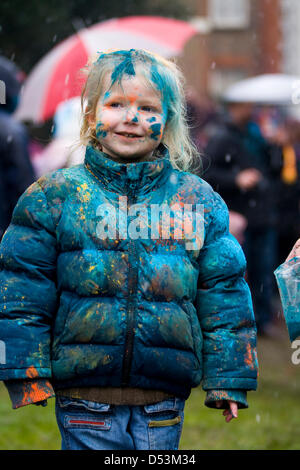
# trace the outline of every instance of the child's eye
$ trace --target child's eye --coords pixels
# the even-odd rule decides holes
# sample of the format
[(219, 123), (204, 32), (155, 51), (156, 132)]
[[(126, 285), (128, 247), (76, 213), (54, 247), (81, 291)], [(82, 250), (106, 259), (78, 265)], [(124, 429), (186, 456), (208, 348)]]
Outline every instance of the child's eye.
[(154, 107), (150, 106), (141, 106), (141, 110), (147, 112), (155, 112), (156, 110)]
[(109, 104), (110, 107), (117, 108), (122, 106), (122, 103), (118, 102), (113, 102)]

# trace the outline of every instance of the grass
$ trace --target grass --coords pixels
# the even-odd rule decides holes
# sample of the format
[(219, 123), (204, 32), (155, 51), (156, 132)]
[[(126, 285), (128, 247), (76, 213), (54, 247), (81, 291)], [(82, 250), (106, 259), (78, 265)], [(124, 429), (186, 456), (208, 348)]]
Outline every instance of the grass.
[(299, 427), (300, 417), (299, 397), (300, 393), (300, 366), (292, 365), (291, 356), (293, 350), (286, 334), (281, 340), (258, 339), (259, 378), (257, 391), (248, 393), (249, 408), (245, 410), (239, 410), (239, 418), (226, 424), (221, 410), (212, 410), (202, 406), (206, 395), (199, 389), (195, 389), (187, 402), (185, 416), (184, 428), (181, 441), (181, 449), (246, 450), (290, 450), (300, 449), (300, 431)]
[[(194, 389), (186, 405), (184, 426), (180, 446), (181, 450), (193, 450), (254, 449), (275, 450), (300, 449), (300, 408), (299, 404), (300, 388), (300, 365), (293, 365), (291, 359), (292, 349), (285, 329), (281, 340), (258, 339), (258, 354), (260, 369), (259, 386), (257, 392), (249, 392), (248, 397), (249, 409), (239, 411), (239, 418), (227, 424), (220, 410), (209, 409), (203, 405), (205, 397), (204, 393), (200, 388)], [(54, 409), (54, 399), (48, 400), (48, 407), (27, 406), (17, 410), (12, 410), (11, 405), (6, 388), (0, 383), (0, 450), (56, 450), (60, 448), (60, 437), (55, 418)]]

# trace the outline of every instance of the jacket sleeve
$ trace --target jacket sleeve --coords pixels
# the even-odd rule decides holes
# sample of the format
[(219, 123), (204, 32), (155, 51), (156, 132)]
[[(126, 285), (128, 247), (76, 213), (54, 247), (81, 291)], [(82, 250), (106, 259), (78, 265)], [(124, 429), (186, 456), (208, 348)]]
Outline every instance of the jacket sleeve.
[(217, 401), (221, 402), (221, 406), (218, 407), (218, 409), (228, 409), (229, 407), (228, 401), (233, 401), (237, 403), (239, 409), (248, 408), (247, 397), (247, 392), (243, 390), (238, 390), (233, 389), (229, 390), (208, 390), (205, 401), (205, 405), (210, 408), (217, 408), (216, 403)]
[(251, 297), (249, 288), (244, 278), (246, 263), (242, 249), (236, 240), (229, 232), (229, 220), (227, 206), (217, 193), (213, 193), (213, 201), (207, 213), (207, 223), (205, 240), (198, 259), (200, 268), (199, 275), (196, 306), (203, 336), (203, 389), (207, 391), (214, 390), (255, 390), (257, 385), (256, 329)]
[(0, 247), (0, 344), (2, 351), (0, 365), (0, 380), (31, 379), (39, 377), (51, 378), (50, 346), (51, 334), (51, 326), (56, 308), (57, 299), (56, 280), (56, 259), (57, 255), (55, 229), (45, 195), (37, 181), (31, 185), (20, 198), (14, 210), (11, 223), (4, 235)]
[(35, 404), (39, 405), (46, 406), (47, 402), (47, 399), (55, 396), (55, 393), (51, 384), (48, 379), (38, 378), (39, 379), (10, 380), (4, 382), (9, 394), (12, 404), (12, 408), (15, 409), (31, 404)]

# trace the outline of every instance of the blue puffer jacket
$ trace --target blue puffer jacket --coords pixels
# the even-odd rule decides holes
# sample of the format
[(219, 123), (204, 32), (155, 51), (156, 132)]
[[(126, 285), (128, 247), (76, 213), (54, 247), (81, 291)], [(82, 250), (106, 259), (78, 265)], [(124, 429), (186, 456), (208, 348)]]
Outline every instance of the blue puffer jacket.
[[(3, 237), (0, 250), (0, 339), (5, 345), (5, 363), (0, 365), (0, 380), (49, 377), (55, 389), (96, 386), (135, 387), (164, 390), (186, 398), (202, 378), (204, 390), (228, 389), (251, 390), (256, 388), (257, 367), (256, 352), (256, 331), (249, 289), (244, 279), (245, 259), (239, 244), (228, 232), (228, 212), (225, 204), (206, 182), (194, 175), (172, 169), (166, 149), (160, 158), (152, 162), (120, 164), (111, 160), (104, 154), (88, 145), (84, 164), (48, 174), (29, 187), (16, 206), (11, 224)], [(170, 216), (170, 234), (157, 238), (156, 230), (168, 221), (166, 207), (180, 208)], [(196, 206), (203, 208), (204, 222), (193, 238), (195, 220), (192, 216)], [(158, 204), (166, 204), (162, 221), (151, 212)], [(181, 239), (177, 232), (180, 220), (186, 220)], [(180, 219), (180, 210), (184, 207), (187, 217)], [(108, 232), (109, 237), (103, 236), (103, 230)]]

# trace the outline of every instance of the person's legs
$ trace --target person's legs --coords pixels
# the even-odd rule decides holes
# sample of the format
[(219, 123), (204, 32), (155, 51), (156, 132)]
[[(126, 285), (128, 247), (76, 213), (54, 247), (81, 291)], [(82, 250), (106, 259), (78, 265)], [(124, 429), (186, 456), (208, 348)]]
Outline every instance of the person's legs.
[(129, 430), (132, 436), (134, 443), (134, 448), (138, 450), (177, 450), (179, 445), (183, 425), (185, 400), (177, 398), (171, 398), (155, 404), (140, 406), (135, 406), (131, 407), (131, 419), (129, 425)]
[(128, 423), (130, 419), (130, 407), (126, 406), (116, 406), (71, 398), (57, 397), (56, 402), (56, 416), (58, 425), (62, 439), (62, 450), (131, 450), (135, 449), (133, 440), (128, 431)]
[(277, 248), (277, 239), (276, 232), (271, 228), (267, 228), (262, 230), (251, 230), (247, 229), (246, 234), (246, 242), (244, 248), (247, 261), (247, 268), (248, 280), (252, 294), (256, 320), (258, 331), (262, 332), (267, 325), (271, 323), (273, 319), (272, 310), (272, 301), (274, 294), (274, 289), (275, 285), (273, 273), (276, 266)]

